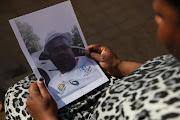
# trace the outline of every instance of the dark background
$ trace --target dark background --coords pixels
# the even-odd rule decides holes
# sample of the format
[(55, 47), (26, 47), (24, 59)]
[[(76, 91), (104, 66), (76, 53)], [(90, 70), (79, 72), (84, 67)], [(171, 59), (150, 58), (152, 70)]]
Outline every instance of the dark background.
[[(152, 0), (72, 0), (72, 3), (83, 32), (87, 41), (88, 45), (95, 43), (107, 46), (113, 51), (117, 54), (117, 56), (123, 60), (133, 61), (142, 63), (149, 59), (166, 53), (163, 47), (158, 40), (156, 36), (156, 27), (154, 20), (154, 14), (152, 8)], [(40, 9), (54, 5), (65, 0), (6, 0), (1, 2), (0, 7), (0, 70), (0, 101), (3, 101), (4, 92), (12, 85), (16, 82), (32, 72), (20, 48), (13, 32), (8, 21), (10, 19), (24, 15), (28, 13), (36, 11)], [(0, 120), (1, 118), (3, 114), (0, 114)]]

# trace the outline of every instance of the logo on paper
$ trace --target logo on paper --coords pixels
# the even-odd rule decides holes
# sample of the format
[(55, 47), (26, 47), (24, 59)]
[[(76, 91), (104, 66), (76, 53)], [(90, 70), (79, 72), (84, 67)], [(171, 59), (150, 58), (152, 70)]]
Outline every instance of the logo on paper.
[(85, 72), (84, 73), (83, 77), (87, 76), (91, 73), (92, 69), (91, 66), (87, 66), (83, 65), (79, 67), (79, 69), (81, 72)]
[(76, 80), (69, 80), (69, 82), (73, 85), (74, 85), (78, 86), (79, 84), (80, 83)]
[(79, 69), (82, 73), (85, 69), (86, 71), (86, 66), (84, 65), (83, 65), (79, 67)]
[(59, 92), (58, 93), (62, 95), (66, 89), (65, 82), (61, 82), (63, 83), (58, 84), (58, 87), (57, 85)]

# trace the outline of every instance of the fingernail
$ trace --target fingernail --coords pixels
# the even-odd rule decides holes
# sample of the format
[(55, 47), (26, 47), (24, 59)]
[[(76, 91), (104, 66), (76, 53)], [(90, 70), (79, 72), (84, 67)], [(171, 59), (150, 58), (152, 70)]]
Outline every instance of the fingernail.
[(41, 77), (38, 81), (40, 82), (38, 83), (43, 83), (44, 79), (42, 78)]
[(41, 78), (40, 77), (39, 81), (43, 81), (45, 79)]

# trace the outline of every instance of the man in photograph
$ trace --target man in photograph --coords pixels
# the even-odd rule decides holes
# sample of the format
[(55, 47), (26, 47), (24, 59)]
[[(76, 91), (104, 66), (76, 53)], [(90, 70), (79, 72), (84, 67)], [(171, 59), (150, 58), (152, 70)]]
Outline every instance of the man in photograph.
[(75, 56), (75, 55), (70, 44), (72, 40), (71, 34), (69, 33), (62, 33), (52, 32), (47, 35), (45, 42), (44, 51), (39, 52), (32, 54), (32, 57), (40, 73), (45, 80), (46, 84), (53, 95), (58, 102), (59, 97), (63, 98), (64, 97), (71, 94), (76, 91), (91, 83), (101, 77), (102, 77), (101, 73), (97, 69), (94, 64), (88, 57), (84, 56)]

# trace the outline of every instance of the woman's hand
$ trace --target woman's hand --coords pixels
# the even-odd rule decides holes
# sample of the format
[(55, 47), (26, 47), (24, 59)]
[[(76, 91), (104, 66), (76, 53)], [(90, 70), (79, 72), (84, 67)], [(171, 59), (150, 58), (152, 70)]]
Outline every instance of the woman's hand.
[(89, 50), (86, 50), (84, 53), (89, 57), (99, 62), (100, 66), (102, 67), (103, 71), (111, 75), (117, 76), (121, 76), (120, 71), (119, 72), (118, 67), (121, 62), (119, 58), (108, 48), (107, 47), (94, 44), (89, 46), (88, 45)]
[(57, 116), (58, 110), (56, 102), (54, 100), (47, 90), (45, 86), (43, 81), (39, 81), (38, 79), (38, 82), (34, 83), (31, 84), (29, 90), (29, 96), (26, 102), (28, 111), (32, 117), (36, 120), (57, 120)]
[(130, 73), (136, 69), (143, 64), (139, 63), (133, 62), (123, 61), (122, 61), (108, 48), (107, 47), (94, 44), (88, 47), (89, 49), (90, 50), (86, 50), (84, 53), (91, 58), (99, 62), (100, 65), (105, 72), (111, 75), (122, 77), (126, 76)]

